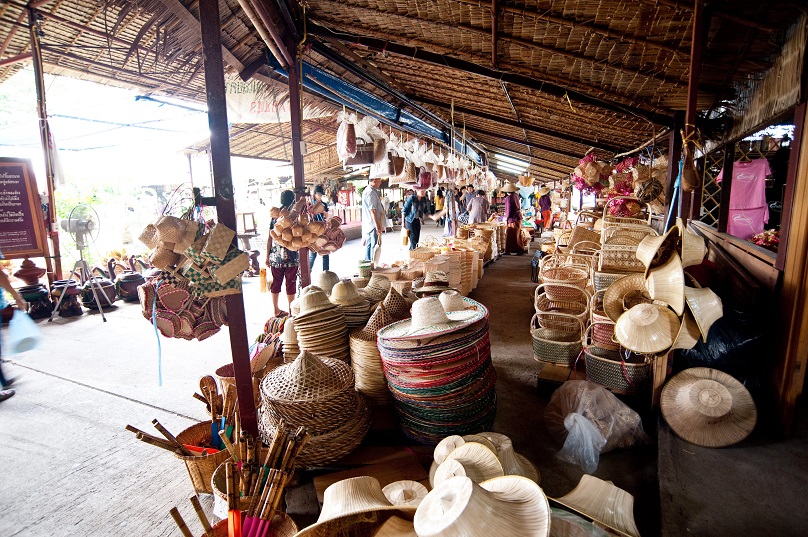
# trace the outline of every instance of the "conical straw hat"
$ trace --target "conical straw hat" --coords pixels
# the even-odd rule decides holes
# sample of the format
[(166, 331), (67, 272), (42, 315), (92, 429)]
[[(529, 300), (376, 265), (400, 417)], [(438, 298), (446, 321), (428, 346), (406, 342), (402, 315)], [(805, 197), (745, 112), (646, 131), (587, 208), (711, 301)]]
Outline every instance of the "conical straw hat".
[(410, 480), (400, 480), (387, 485), (382, 489), (385, 495), (392, 505), (403, 507), (417, 507), (428, 492), (427, 488), (419, 482)]
[(271, 399), (282, 401), (310, 401), (322, 399), (339, 392), (354, 384), (354, 377), (349, 365), (338, 360), (327, 358), (321, 359), (304, 349), (293, 362), (279, 366), (268, 373), (262, 382), (262, 395), (271, 394)]
[(683, 439), (693, 444), (705, 447), (725, 447), (741, 441), (747, 437), (755, 427), (757, 416), (756, 406), (749, 392), (741, 383), (731, 376), (716, 369), (699, 367), (685, 370), (672, 377), (662, 390), (660, 404), (663, 417), (674, 432)]
[(631, 274), (633, 275), (623, 276), (615, 281), (604, 291), (603, 300), (603, 309), (606, 314), (613, 322), (617, 322), (621, 315), (628, 309), (639, 303), (646, 302), (650, 302), (651, 298), (645, 286), (645, 280), (642, 274)]
[[(465, 475), (478, 483), (495, 477), (504, 476), (504, 471), (502, 465), (495, 453), (482, 444), (471, 442), (467, 442), (450, 452), (442, 464), (445, 464), (449, 461), (456, 461), (462, 464), (465, 471)], [(440, 472), (440, 465), (437, 471)]]
[(639, 532), (636, 526), (633, 513), (634, 499), (632, 495), (608, 482), (602, 480), (590, 475), (585, 474), (574, 489), (566, 495), (557, 499), (549, 499), (611, 529), (624, 536), (639, 537)]
[(391, 516), (373, 535), (372, 537), (417, 537), (414, 528), (413, 522), (397, 516)]
[(652, 299), (661, 301), (669, 305), (677, 315), (682, 315), (684, 308), (684, 295), (685, 281), (681, 261), (678, 254), (674, 253), (662, 266), (649, 270), (645, 284)]
[(691, 349), (697, 344), (700, 334), (698, 326), (692, 314), (689, 310), (686, 310), (683, 315), (680, 329), (672, 349)]
[(723, 306), (720, 297), (708, 288), (699, 288), (685, 287), (684, 292), (687, 303), (697, 323), (703, 338), (706, 342), (708, 336), (709, 330), (713, 323), (723, 316)]
[(615, 325), (615, 336), (622, 346), (632, 351), (642, 354), (652, 354), (659, 353), (668, 349), (672, 346), (679, 331), (680, 322), (677, 316), (666, 307), (655, 304), (640, 304), (633, 307), (618, 319)]
[(395, 506), (391, 504), (384, 494), (382, 489), (377, 479), (369, 476), (361, 476), (336, 482), (328, 487), (324, 493), (323, 507), (316, 523), (298, 532), (297, 537), (326, 537), (336, 535), (339, 529), (343, 530), (352, 525), (373, 522), (380, 526), (383, 522), (379, 517), (360, 517), (353, 519), (357, 515), (372, 513), (380, 514), (390, 512), (400, 512), (402, 517), (407, 518), (414, 512), (416, 508)]
[(681, 257), (683, 267), (701, 264), (706, 254), (707, 250), (705, 243), (704, 238), (692, 232), (686, 228), (681, 218), (677, 218), (677, 226), (680, 230), (681, 240)]
[(336, 283), (340, 281), (339, 276), (335, 273), (331, 271), (322, 271), (317, 275), (316, 285), (322, 289), (328, 295), (330, 295), (333, 287)]
[(486, 481), (479, 485), (466, 477), (459, 476), (448, 479), (433, 489), (421, 503), (414, 518), (414, 527), (419, 537), (490, 537), (494, 535), (528, 537), (545, 537), (549, 535), (550, 525), (549, 505), (544, 494), (537, 484), (521, 476), (505, 476)]
[(405, 319), (410, 318), (410, 312), (411, 306), (397, 290), (393, 288), (391, 288), (384, 299), (383, 302), (389, 316), (395, 321), (405, 320)]
[(679, 237), (679, 228), (673, 226), (668, 232), (661, 236), (657, 236), (645, 235), (637, 247), (636, 254), (637, 259), (641, 261), (646, 268), (645, 272), (646, 278), (648, 270), (664, 264), (676, 250), (676, 244)]
[(498, 457), (503, 467), (505, 475), (520, 475), (528, 478), (537, 483), (540, 483), (540, 474), (537, 468), (525, 457), (514, 450), (511, 439), (507, 436), (499, 433), (491, 432), (483, 432), (479, 435), (488, 439), (494, 446)]

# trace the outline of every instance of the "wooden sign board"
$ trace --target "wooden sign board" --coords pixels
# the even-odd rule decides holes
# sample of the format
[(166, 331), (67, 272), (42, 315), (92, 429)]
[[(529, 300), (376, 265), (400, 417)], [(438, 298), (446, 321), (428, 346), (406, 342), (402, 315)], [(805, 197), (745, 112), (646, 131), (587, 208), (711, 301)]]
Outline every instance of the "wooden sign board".
[(46, 257), (47, 251), (44, 218), (31, 161), (26, 159), (8, 158), (0, 157), (0, 250), (6, 259), (29, 257)]

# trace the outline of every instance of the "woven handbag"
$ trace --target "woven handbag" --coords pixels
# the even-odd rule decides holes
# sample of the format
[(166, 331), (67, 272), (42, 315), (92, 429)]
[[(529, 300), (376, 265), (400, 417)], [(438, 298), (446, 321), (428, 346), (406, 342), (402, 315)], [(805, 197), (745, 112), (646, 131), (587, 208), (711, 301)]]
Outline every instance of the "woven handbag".
[(547, 284), (541, 284), (534, 290), (534, 308), (539, 317), (539, 323), (542, 327), (569, 332), (577, 330), (577, 324), (571, 322), (563, 316), (559, 317), (557, 314), (569, 315), (578, 319), (579, 324), (585, 324), (588, 320), (590, 296), (586, 290), (578, 288), (573, 288), (578, 294), (568, 300), (553, 300), (548, 297), (544, 289)]
[(569, 318), (570, 323), (578, 323), (579, 331), (563, 331), (541, 326), (539, 314), (533, 314), (530, 325), (534, 360), (558, 365), (573, 366), (580, 355), (582, 348), (582, 341), (583, 325), (579, 319), (571, 315), (558, 314), (559, 317), (564, 316)]
[(374, 160), (374, 145), (373, 141), (367, 142), (361, 138), (357, 138), (357, 150), (355, 156), (349, 157), (345, 160), (345, 165), (366, 165), (373, 164)]
[(624, 349), (614, 350), (605, 349), (594, 344), (591, 339), (592, 325), (585, 332), (583, 343), (583, 352), (586, 364), (587, 380), (602, 385), (613, 392), (621, 394), (630, 394), (637, 393), (646, 388), (653, 375), (652, 364), (643, 356), (628, 352)]

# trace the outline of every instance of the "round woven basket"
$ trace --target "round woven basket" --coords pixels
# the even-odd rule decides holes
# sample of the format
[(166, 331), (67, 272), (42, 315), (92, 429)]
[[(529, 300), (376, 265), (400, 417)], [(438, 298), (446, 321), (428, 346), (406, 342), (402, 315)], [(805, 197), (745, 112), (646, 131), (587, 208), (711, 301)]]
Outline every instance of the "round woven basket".
[(576, 289), (570, 289), (570, 286), (582, 289), (586, 287), (588, 279), (588, 273), (582, 269), (566, 267), (555, 267), (542, 270), (541, 275), (543, 280), (546, 285), (546, 292), (549, 298), (553, 300), (562, 300), (575, 299), (581, 295)]
[[(194, 456), (188, 456), (174, 455), (184, 461), (195, 492), (212, 494), (211, 481), (213, 474), (218, 466), (230, 458), (228, 451), (224, 449), (210, 455)], [(210, 445), (212, 440), (211, 421), (206, 421), (194, 425), (180, 432), (176, 437), (180, 443), (190, 445)]]

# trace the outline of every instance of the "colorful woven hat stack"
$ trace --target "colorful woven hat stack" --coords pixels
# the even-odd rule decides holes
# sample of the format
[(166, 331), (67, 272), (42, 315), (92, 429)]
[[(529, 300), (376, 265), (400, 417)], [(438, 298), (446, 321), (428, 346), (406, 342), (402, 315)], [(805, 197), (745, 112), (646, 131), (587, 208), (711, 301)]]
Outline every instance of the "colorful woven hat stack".
[(312, 466), (334, 461), (344, 456), (359, 445), (369, 430), (370, 414), (364, 398), (355, 389), (353, 372), (347, 364), (331, 358), (320, 358), (307, 351), (302, 351), (294, 361), (277, 367), (267, 374), (261, 384), (261, 401), (259, 425), (263, 441), (270, 444), (282, 419), (287, 428), (305, 427), (312, 436), (296, 460), (299, 466)]
[(294, 327), (297, 335), (298, 345), (301, 350), (306, 350), (322, 358), (332, 358), (347, 362), (350, 358), (347, 327), (345, 317), (339, 307), (330, 301), (323, 290), (315, 286), (309, 286), (303, 289), (300, 296), (297, 300), (300, 307), (299, 313), (294, 317)]
[(343, 279), (334, 285), (330, 297), (331, 302), (339, 306), (345, 317), (346, 323), (349, 330), (351, 329), (365, 326), (370, 316), (370, 307), (367, 301), (360, 293), (354, 284), (350, 279)]
[(412, 307), (412, 318), (391, 324), (378, 332), (378, 344), (385, 374), (402, 430), (410, 438), (423, 444), (435, 444), (448, 435), (470, 433), (491, 428), (496, 410), (494, 387), (497, 376), (492, 366), (487, 309), (480, 303), (465, 298), (470, 308), (446, 314), (438, 298), (431, 297), (417, 300)]
[(350, 335), (351, 364), (355, 377), (356, 390), (365, 396), (371, 405), (382, 405), (392, 403), (392, 398), (387, 386), (377, 342), (377, 332), (384, 327), (396, 321), (388, 312), (384, 304), (380, 304), (376, 309), (365, 327), (353, 331)]

